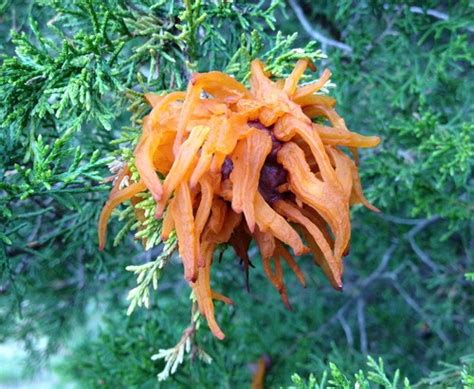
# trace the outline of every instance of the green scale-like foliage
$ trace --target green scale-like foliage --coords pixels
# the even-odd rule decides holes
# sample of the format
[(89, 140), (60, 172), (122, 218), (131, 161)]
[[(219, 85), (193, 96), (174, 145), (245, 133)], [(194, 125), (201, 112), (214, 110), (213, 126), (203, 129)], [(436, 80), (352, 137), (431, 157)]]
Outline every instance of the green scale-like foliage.
[[(473, 123), (473, 9), (468, 0), (414, 2), (295, 1), (285, 2), (124, 0), (0, 0), (0, 340), (19, 339), (37, 363), (62, 346), (68, 355), (57, 369), (60, 375), (87, 387), (245, 387), (251, 380), (250, 364), (266, 353), (273, 359), (267, 380), (271, 387), (319, 388), (330, 387), (404, 387), (406, 374), (413, 387), (472, 385), (473, 319), (472, 199)], [(245, 291), (244, 275), (230, 249), (224, 252), (222, 262), (213, 268), (213, 282), (236, 302), (235, 309), (216, 304), (217, 317), (228, 336), (224, 342), (215, 341), (200, 318), (191, 354), (201, 350), (213, 358), (210, 366), (198, 358), (185, 362), (162, 384), (155, 378), (166, 362), (150, 358), (178, 342), (189, 320), (189, 292), (176, 259), (163, 254), (159, 239), (160, 223), (153, 218), (153, 202), (147, 198), (140, 205), (149, 216), (143, 226), (137, 222), (130, 207), (122, 206), (110, 224), (106, 251), (97, 251), (97, 218), (111, 185), (105, 179), (124, 161), (133, 168), (132, 149), (140, 132), (141, 119), (148, 111), (142, 93), (183, 90), (192, 71), (223, 70), (246, 82), (250, 60), (261, 57), (276, 76), (287, 75), (297, 58), (311, 57), (320, 69), (327, 65), (333, 72), (331, 93), (338, 101), (337, 109), (352, 130), (382, 137), (382, 145), (374, 150), (361, 152), (361, 172), (367, 195), (383, 212), (380, 216), (356, 209), (353, 213), (353, 236), (346, 264), (344, 293), (334, 292), (309, 260), (303, 266), (310, 279), (304, 291), (290, 275), (288, 281), (293, 312), (286, 311), (258, 265), (250, 274), (250, 293)], [(371, 359), (365, 369), (366, 354), (383, 357), (387, 368)], [(345, 44), (337, 47), (321, 38), (314, 31)], [(329, 54), (326, 60), (317, 49), (321, 46)], [(145, 237), (147, 251), (140, 242)]]

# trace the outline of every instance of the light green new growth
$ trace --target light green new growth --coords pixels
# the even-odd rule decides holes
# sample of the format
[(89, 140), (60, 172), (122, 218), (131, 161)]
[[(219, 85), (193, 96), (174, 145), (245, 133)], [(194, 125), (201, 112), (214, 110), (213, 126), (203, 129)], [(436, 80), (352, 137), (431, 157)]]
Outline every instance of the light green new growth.
[(167, 349), (160, 349), (157, 354), (151, 355), (151, 360), (155, 361), (162, 359), (165, 361), (165, 368), (157, 375), (158, 381), (163, 381), (169, 378), (169, 376), (176, 373), (178, 367), (183, 363), (185, 354), (192, 358), (198, 357), (197, 358), (207, 364), (212, 363), (212, 359), (196, 342), (196, 332), (199, 327), (199, 323), (200, 315), (196, 308), (198, 304), (193, 300), (193, 305), (190, 326), (184, 330), (180, 340), (174, 347)]
[(162, 253), (154, 260), (141, 265), (130, 265), (126, 267), (126, 270), (134, 273), (137, 277), (136, 281), (138, 285), (128, 292), (127, 299), (130, 305), (127, 311), (127, 315), (132, 314), (135, 308), (145, 306), (143, 307), (150, 308), (150, 287), (152, 287), (155, 292), (158, 288), (158, 280), (162, 277), (164, 268), (172, 256), (177, 247), (177, 242), (176, 237), (173, 233), (163, 245)]

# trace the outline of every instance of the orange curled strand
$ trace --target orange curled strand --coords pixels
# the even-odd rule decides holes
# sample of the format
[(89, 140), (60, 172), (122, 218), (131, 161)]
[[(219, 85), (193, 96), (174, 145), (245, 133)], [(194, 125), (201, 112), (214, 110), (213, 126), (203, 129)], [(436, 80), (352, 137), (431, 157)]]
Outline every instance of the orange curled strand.
[(298, 82), (304, 73), (308, 65), (308, 60), (306, 59), (302, 59), (297, 61), (297, 63), (293, 71), (290, 75), (285, 81), (283, 88), (283, 89), (288, 95), (292, 96), (295, 92), (297, 88)]
[(194, 220), (191, 196), (188, 184), (186, 183), (181, 183), (176, 192), (176, 196), (170, 207), (171, 215), (173, 219), (178, 240), (182, 242), (179, 246), (179, 253), (184, 265), (184, 275), (186, 280), (191, 281), (196, 280), (197, 274), (197, 244), (194, 232)]
[(296, 100), (293, 96), (293, 101), (298, 104), (302, 107), (305, 114), (309, 117), (314, 117), (310, 114), (310, 110), (313, 105), (321, 105), (329, 108), (333, 108), (336, 104), (336, 100), (330, 96), (317, 94), (310, 94), (312, 95), (307, 95), (300, 97)]
[(247, 221), (250, 231), (253, 232), (255, 225), (255, 217), (254, 200), (257, 192), (260, 175), (259, 173), (264, 163), (267, 156), (270, 152), (272, 147), (272, 142), (270, 136), (262, 131), (256, 131), (241, 141), (240, 141), (232, 155), (233, 169), (230, 178), (233, 184), (232, 199), (232, 207), (234, 211), (238, 213), (243, 212)]
[(287, 223), (285, 219), (271, 208), (265, 201), (261, 195), (257, 192), (255, 199), (256, 222), (260, 230), (264, 232), (269, 232), (277, 238), (291, 247), (296, 255), (301, 255), (308, 252), (308, 248), (304, 246), (303, 242), (294, 229)]
[(104, 206), (101, 212), (99, 220), (98, 232), (99, 240), (99, 249), (102, 250), (104, 249), (106, 240), (106, 234), (108, 221), (114, 209), (118, 206), (125, 201), (129, 200), (139, 193), (145, 190), (145, 186), (141, 180), (140, 182), (131, 184), (131, 185), (115, 192), (111, 194), (108, 200)]
[[(307, 231), (309, 235), (303, 234), (305, 237), (313, 253), (316, 251), (320, 254), (318, 257), (318, 264), (322, 269), (335, 288), (340, 289), (342, 288), (341, 274), (342, 264), (341, 259), (336, 259), (329, 244), (321, 230), (311, 220), (304, 216), (300, 210), (287, 202), (279, 201), (275, 206), (292, 221), (301, 225)], [(318, 250), (315, 250), (316, 246)]]
[[(147, 117), (149, 120), (149, 126), (144, 124), (144, 129), (150, 131), (156, 130), (158, 129), (162, 119), (170, 108), (170, 105), (175, 102), (184, 100), (186, 94), (182, 92), (173, 92), (165, 96), (160, 96), (159, 98), (155, 95), (150, 102), (153, 108), (149, 115)], [(148, 93), (146, 96), (148, 98), (151, 96)]]
[(335, 237), (335, 246), (334, 251), (336, 257), (341, 257), (350, 239), (350, 233), (349, 206), (344, 200), (344, 196), (339, 184), (336, 185), (319, 180), (315, 176), (311, 171), (304, 157), (304, 152), (296, 144), (289, 142), (282, 147), (278, 154), (278, 159), (289, 173), (289, 180), (291, 189), (301, 200), (319, 213), (329, 225)]
[(199, 100), (202, 90), (196, 88), (191, 80), (188, 84), (188, 87), (186, 93), (185, 101), (179, 118), (175, 141), (174, 140), (173, 151), (176, 157), (178, 153), (184, 138), (186, 128), (191, 118), (192, 112), (194, 108), (197, 104)]
[(186, 178), (186, 175), (190, 173), (194, 161), (195, 155), (202, 145), (209, 131), (209, 127), (205, 126), (197, 126), (189, 137), (183, 144), (170, 171), (167, 176), (163, 184), (162, 196), (157, 205), (156, 216), (160, 217), (172, 193), (182, 180)]
[(227, 205), (220, 197), (215, 197), (212, 204), (211, 209), (211, 218), (210, 218), (207, 226), (210, 230), (216, 234), (218, 234), (223, 228), (227, 211)]
[(211, 127), (206, 140), (201, 150), (201, 155), (200, 153), (199, 159), (190, 179), (190, 186), (194, 188), (203, 175), (205, 175), (207, 171), (209, 171), (215, 149), (216, 138), (217, 138), (216, 134), (217, 130), (216, 127), (216, 123), (212, 123), (213, 126)]
[(143, 181), (155, 200), (158, 201), (161, 199), (163, 189), (160, 181), (155, 171), (152, 154), (153, 152), (153, 142), (150, 137), (145, 134), (143, 134), (139, 142), (135, 151), (135, 160), (137, 169)]
[(328, 82), (331, 76), (329, 69), (324, 69), (323, 73), (319, 79), (313, 83), (301, 87), (293, 94), (293, 101), (301, 105), (300, 101), (306, 97), (309, 96), (318, 91)]
[(324, 144), (335, 146), (342, 146), (362, 148), (369, 148), (376, 147), (380, 142), (380, 138), (375, 136), (371, 136), (369, 137), (343, 130), (339, 128), (329, 127), (317, 124), (313, 124), (313, 129), (317, 132)]
[(342, 190), (347, 199), (349, 199), (352, 191), (353, 181), (352, 171), (352, 167), (354, 163), (349, 157), (340, 150), (331, 148), (327, 151), (334, 161), (337, 179), (341, 185)]
[(363, 192), (358, 171), (355, 164), (351, 167), (353, 180), (353, 184), (350, 202), (352, 204), (363, 204), (367, 208), (374, 212), (382, 212), (378, 208), (372, 205), (366, 198)]
[(215, 247), (215, 243), (203, 242), (201, 246), (201, 250), (202, 254), (205, 259), (205, 266), (199, 268), (197, 281), (192, 285), (198, 304), (199, 309), (202, 315), (205, 317), (210, 329), (214, 336), (221, 340), (226, 337), (215, 320), (213, 299), (210, 284), (210, 269), (212, 261), (212, 257)]
[(305, 286), (306, 288), (306, 284), (304, 275), (301, 269), (288, 251), (281, 243), (277, 242), (276, 250), (276, 254), (279, 254), (281, 258), (283, 258), (288, 265), (295, 274), (298, 280), (304, 288)]
[(319, 135), (312, 130), (311, 124), (301, 122), (287, 114), (279, 122), (275, 127), (276, 135), (279, 139), (289, 141), (297, 133), (309, 147), (316, 161), (322, 176), (325, 181), (331, 183), (336, 183), (335, 171), (331, 165), (329, 157), (325, 151), (323, 143)]
[[(264, 271), (268, 278), (275, 288), (279, 293), (285, 306), (289, 309), (291, 309), (285, 285), (284, 285), (282, 277), (282, 271), (280, 259), (278, 256), (271, 258), (262, 258), (262, 262)], [(270, 262), (272, 261), (275, 269), (276, 270), (272, 271)]]
[(210, 182), (210, 177), (206, 176), (200, 180), (201, 194), (201, 199), (196, 213), (195, 222), (195, 229), (196, 235), (198, 238), (201, 234), (208, 219), (211, 212), (211, 208), (213, 200), (214, 192), (211, 181)]
[(171, 208), (171, 204), (169, 208), (163, 217), (162, 230), (161, 237), (163, 241), (167, 241), (171, 233), (175, 228), (174, 220), (172, 215)]
[(274, 236), (271, 233), (262, 231), (256, 226), (253, 236), (256, 241), (260, 251), (261, 256), (264, 258), (269, 258), (274, 255), (276, 245)]
[(229, 298), (217, 292), (213, 291), (211, 291), (211, 295), (213, 300), (216, 300), (221, 301), (228, 305), (234, 305), (234, 302)]
[[(231, 209), (227, 209), (226, 216), (226, 221), (222, 227), (218, 234), (209, 233), (208, 238), (211, 241), (219, 244), (223, 243), (228, 242), (231, 236), (235, 229), (240, 223), (242, 219), (241, 214), (234, 213)], [(210, 232), (212, 230), (207, 230)]]

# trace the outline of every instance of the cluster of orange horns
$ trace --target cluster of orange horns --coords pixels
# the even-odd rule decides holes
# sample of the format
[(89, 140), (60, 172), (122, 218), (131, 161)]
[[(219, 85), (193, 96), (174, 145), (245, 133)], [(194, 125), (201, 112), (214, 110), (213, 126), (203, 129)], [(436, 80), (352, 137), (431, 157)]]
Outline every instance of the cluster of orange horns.
[[(219, 340), (225, 336), (214, 318), (214, 300), (232, 303), (230, 299), (212, 290), (210, 279), (214, 253), (217, 245), (228, 244), (233, 247), (246, 269), (251, 265), (248, 252), (252, 239), (259, 248), (263, 268), (268, 278), (280, 294), (285, 304), (289, 305), (282, 264), (286, 264), (304, 286), (305, 277), (295, 257), (310, 253), (335, 289), (342, 289), (343, 257), (348, 251), (351, 232), (350, 219), (350, 205), (360, 203), (377, 212), (363, 195), (357, 167), (357, 149), (378, 146), (379, 137), (359, 135), (348, 130), (343, 119), (334, 110), (335, 100), (320, 93), (332, 74), (327, 70), (314, 82), (298, 86), (299, 81), (308, 66), (315, 70), (311, 62), (304, 59), (298, 61), (288, 79), (273, 80), (259, 59), (251, 63), (250, 89), (227, 74), (215, 71), (193, 74), (186, 92), (173, 92), (166, 95), (145, 94), (153, 110), (143, 120), (143, 132), (134, 152), (136, 168), (140, 178), (132, 183), (127, 166), (120, 172), (100, 217), (99, 228), (100, 248), (104, 247), (108, 220), (114, 208), (128, 199), (135, 205), (142, 200), (138, 193), (149, 191), (156, 202), (156, 218), (163, 218), (161, 235), (165, 242), (175, 230), (185, 278), (193, 289), (201, 314), (205, 317), (212, 332)], [(340, 148), (346, 147), (353, 156), (353, 160)]]

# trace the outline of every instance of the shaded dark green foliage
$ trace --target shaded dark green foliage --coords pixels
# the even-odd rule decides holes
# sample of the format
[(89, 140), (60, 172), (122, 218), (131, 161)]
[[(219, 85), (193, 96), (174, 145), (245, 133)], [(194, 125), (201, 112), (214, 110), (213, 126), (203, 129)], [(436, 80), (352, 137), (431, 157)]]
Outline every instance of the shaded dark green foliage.
[[(134, 285), (134, 277), (124, 267), (153, 261), (160, 249), (146, 252), (123, 231), (124, 242), (101, 253), (97, 251), (96, 220), (109, 188), (102, 180), (109, 175), (107, 163), (131, 157), (127, 149), (135, 141), (141, 117), (147, 111), (140, 94), (145, 91), (183, 89), (192, 70), (223, 69), (244, 80), (251, 59), (258, 56), (267, 60), (276, 74), (286, 73), (296, 58), (317, 52), (290, 5), (279, 7), (277, 3), (188, 1), (60, 0), (0, 1), (0, 100), (0, 340), (15, 339), (23, 341), (38, 362), (61, 346), (68, 347), (70, 330), (88, 321), (85, 308), (89, 301), (98, 301), (103, 318), (98, 335), (69, 348), (60, 372), (85, 387), (188, 387), (245, 387), (250, 381), (249, 363), (268, 353), (274, 362), (267, 381), (273, 387), (292, 385), (299, 388), (370, 386), (383, 375), (372, 362), (369, 369), (376, 374), (356, 372), (364, 368), (367, 354), (383, 357), (391, 384), (397, 368), (401, 371), (398, 388), (406, 375), (412, 384), (446, 386), (472, 383), (473, 325), (473, 282), (464, 275), (473, 271), (472, 210), (473, 115), (473, 8), (468, 1), (423, 1), (423, 8), (449, 16), (447, 20), (411, 9), (413, 2), (291, 1), (301, 8), (311, 28), (348, 45), (351, 53), (326, 45), (329, 58), (322, 63), (315, 57), (318, 67), (330, 66), (336, 86), (330, 93), (338, 99), (338, 111), (352, 130), (382, 136), (383, 144), (375, 150), (361, 152), (361, 172), (368, 197), (384, 212), (380, 215), (354, 210), (351, 252), (346, 261), (345, 292), (334, 292), (308, 259), (305, 271), (310, 277), (309, 287), (303, 291), (289, 274), (290, 298), (294, 311), (286, 311), (259, 268), (251, 273), (251, 294), (243, 289), (243, 275), (229, 249), (213, 272), (217, 289), (236, 300), (236, 309), (218, 305), (217, 316), (228, 338), (221, 343), (213, 339), (203, 322), (197, 336), (198, 343), (213, 359), (212, 365), (186, 361), (167, 382), (159, 384), (155, 377), (165, 365), (149, 358), (160, 349), (174, 346), (189, 321), (189, 291), (180, 278), (181, 269), (174, 262), (165, 269), (158, 292), (152, 292), (152, 310), (138, 309), (127, 319), (125, 295)], [(124, 214), (125, 221), (111, 223), (111, 238), (128, 222)], [(295, 371), (302, 378), (314, 373), (317, 379), (290, 378)], [(37, 346), (40, 336), (48, 340), (46, 348)], [(307, 51), (291, 50), (299, 45)]]

